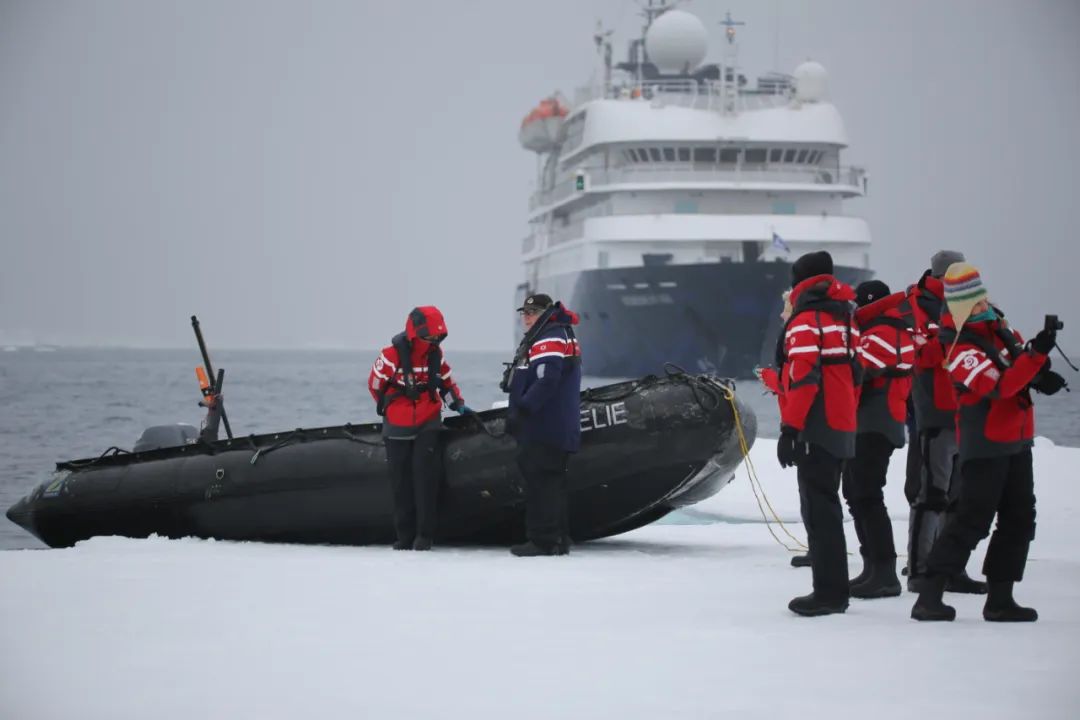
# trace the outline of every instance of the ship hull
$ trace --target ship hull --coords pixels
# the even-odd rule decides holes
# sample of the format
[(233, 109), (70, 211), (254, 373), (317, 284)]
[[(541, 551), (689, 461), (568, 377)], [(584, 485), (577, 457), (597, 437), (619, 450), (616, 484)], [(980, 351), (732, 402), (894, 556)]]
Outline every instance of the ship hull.
[[(625, 378), (660, 372), (667, 361), (692, 372), (705, 372), (736, 378), (752, 377), (754, 367), (773, 363), (777, 335), (780, 330), (781, 293), (790, 286), (790, 263), (783, 262), (643, 266), (592, 270), (547, 277), (532, 291), (550, 293), (580, 315), (581, 321), (576, 331), (582, 345), (584, 371), (589, 376)], [(874, 276), (869, 269), (837, 266), (836, 277), (853, 286)]]

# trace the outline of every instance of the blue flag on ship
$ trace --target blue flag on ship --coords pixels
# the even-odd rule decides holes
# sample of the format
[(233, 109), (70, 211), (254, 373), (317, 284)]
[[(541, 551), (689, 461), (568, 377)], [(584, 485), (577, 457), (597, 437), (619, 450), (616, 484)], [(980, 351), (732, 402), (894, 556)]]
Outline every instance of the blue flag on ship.
[(790, 252), (790, 248), (780, 236), (774, 231), (772, 235), (772, 244), (773, 248), (780, 250), (786, 253)]

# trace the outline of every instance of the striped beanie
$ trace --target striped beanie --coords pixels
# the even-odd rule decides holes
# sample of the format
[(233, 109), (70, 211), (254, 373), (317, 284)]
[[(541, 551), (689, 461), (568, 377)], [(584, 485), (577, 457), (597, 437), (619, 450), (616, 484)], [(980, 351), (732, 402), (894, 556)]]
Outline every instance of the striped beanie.
[(949, 266), (942, 279), (944, 290), (944, 298), (957, 328), (961, 327), (968, 319), (975, 305), (989, 297), (977, 268), (965, 262), (956, 262)]

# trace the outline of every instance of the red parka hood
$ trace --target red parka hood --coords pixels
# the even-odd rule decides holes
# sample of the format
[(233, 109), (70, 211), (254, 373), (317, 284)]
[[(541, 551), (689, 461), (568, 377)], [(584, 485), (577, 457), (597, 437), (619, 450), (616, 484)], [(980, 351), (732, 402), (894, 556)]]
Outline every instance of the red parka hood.
[(856, 322), (861, 325), (875, 318), (883, 315), (888, 317), (901, 318), (902, 316), (899, 310), (899, 306), (906, 298), (906, 293), (902, 292), (897, 292), (861, 307), (855, 311)]
[(448, 333), (444, 318), (440, 310), (434, 306), (421, 306), (413, 309), (408, 316), (405, 328), (406, 337), (415, 348), (418, 344), (429, 345), (422, 337), (438, 337), (445, 338)]
[(579, 316), (574, 312), (564, 306), (560, 303), (556, 303), (556, 308), (551, 317), (552, 321), (559, 324), (572, 325), (577, 325), (579, 322)]
[(815, 300), (854, 301), (855, 293), (852, 287), (840, 281), (831, 275), (824, 274), (808, 278), (795, 286), (791, 291), (790, 302), (797, 312), (800, 303)]

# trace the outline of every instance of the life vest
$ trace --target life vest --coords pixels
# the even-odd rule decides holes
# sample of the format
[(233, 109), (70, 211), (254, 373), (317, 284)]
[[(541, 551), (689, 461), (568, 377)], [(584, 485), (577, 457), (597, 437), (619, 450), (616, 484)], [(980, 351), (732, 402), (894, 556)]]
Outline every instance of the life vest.
[(422, 394), (427, 393), (431, 401), (437, 402), (442, 392), (447, 388), (441, 376), (443, 356), (439, 345), (432, 344), (427, 356), (427, 368), (423, 380), (417, 382), (412, 363), (412, 344), (404, 332), (394, 336), (390, 342), (399, 359), (397, 372), (379, 389), (376, 410), (381, 418), (385, 413), (388, 392), (393, 388), (411, 401), (417, 401)]

